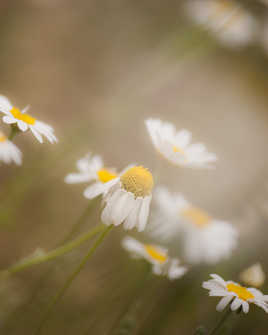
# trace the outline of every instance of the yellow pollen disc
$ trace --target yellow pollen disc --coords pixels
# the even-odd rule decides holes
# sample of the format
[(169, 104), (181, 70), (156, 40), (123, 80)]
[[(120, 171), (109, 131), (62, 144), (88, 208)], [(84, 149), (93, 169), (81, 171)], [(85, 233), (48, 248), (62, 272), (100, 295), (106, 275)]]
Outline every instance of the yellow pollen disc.
[(113, 173), (106, 169), (100, 169), (97, 173), (99, 180), (103, 183), (109, 182), (111, 180), (117, 177), (118, 176), (114, 173)]
[(167, 258), (167, 255), (162, 252), (160, 252), (157, 248), (152, 245), (146, 245), (144, 246), (147, 253), (151, 258), (158, 262), (162, 264), (166, 262)]
[(0, 142), (5, 142), (7, 139), (7, 137), (1, 133), (0, 134)]
[(211, 222), (211, 217), (205, 212), (198, 208), (191, 207), (182, 211), (182, 216), (189, 221), (194, 224), (200, 227), (203, 227), (207, 225)]
[(239, 298), (246, 301), (250, 299), (254, 299), (255, 298), (253, 294), (244, 287), (237, 284), (229, 283), (231, 284), (227, 284), (227, 290), (230, 292), (236, 293)]
[(25, 113), (21, 113), (20, 110), (14, 107), (10, 110), (10, 111), (13, 116), (13, 117), (26, 123), (30, 125), (34, 125), (36, 120), (36, 119)]
[(176, 146), (173, 146), (173, 152), (182, 154), (183, 156), (185, 154), (184, 150)]
[(120, 179), (124, 189), (129, 192), (133, 193), (136, 197), (144, 197), (150, 195), (154, 184), (153, 178), (151, 173), (145, 168), (141, 166), (136, 166), (138, 167), (133, 167), (129, 169), (122, 175)]

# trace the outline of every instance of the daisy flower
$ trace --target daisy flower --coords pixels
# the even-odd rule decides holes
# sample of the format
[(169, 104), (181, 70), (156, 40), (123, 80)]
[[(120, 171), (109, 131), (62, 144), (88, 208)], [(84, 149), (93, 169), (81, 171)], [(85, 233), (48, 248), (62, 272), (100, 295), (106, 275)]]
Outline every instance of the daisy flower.
[(260, 263), (256, 263), (251, 266), (243, 271), (239, 276), (241, 280), (242, 281), (247, 285), (253, 286), (256, 287), (260, 287), (264, 284), (265, 280), (265, 274)]
[(202, 25), (205, 27), (217, 37), (219, 41), (225, 45), (233, 47), (238, 46), (243, 46), (252, 41), (257, 30), (257, 24), (255, 19), (242, 7), (236, 1), (226, 0), (190, 0), (186, 2), (186, 11), (191, 18), (197, 23)]
[(179, 265), (180, 263), (178, 259), (169, 257), (167, 249), (159, 246), (148, 244), (144, 244), (131, 237), (125, 237), (122, 242), (122, 245), (124, 249), (131, 253), (134, 258), (142, 258), (152, 264), (152, 270), (154, 274), (167, 276), (170, 279), (177, 279), (183, 276), (187, 272), (187, 268), (183, 266)]
[(174, 125), (168, 122), (163, 122), (158, 119), (149, 119), (145, 121), (147, 129), (152, 140), (153, 144), (158, 152), (168, 160), (176, 165), (182, 166), (204, 168), (208, 168), (217, 160), (216, 155), (208, 152), (205, 146), (201, 143), (190, 144), (192, 134), (186, 130), (176, 131)]
[(117, 178), (118, 174), (113, 169), (105, 168), (103, 162), (102, 158), (98, 155), (92, 155), (90, 152), (81, 159), (77, 161), (77, 166), (78, 172), (69, 174), (65, 178), (65, 182), (70, 184), (88, 182), (92, 183), (86, 188), (84, 192), (84, 196), (89, 199), (92, 199), (108, 191), (113, 184), (113, 180)]
[(148, 226), (147, 231), (152, 237), (157, 239), (163, 242), (169, 242), (175, 239), (182, 231), (182, 225), (179, 219), (179, 212), (187, 203), (181, 194), (177, 194), (169, 192), (167, 188), (163, 186), (158, 186), (154, 192), (154, 209), (152, 212), (152, 220)]
[(113, 179), (110, 183), (108, 192), (105, 194), (104, 199), (105, 206), (101, 216), (103, 222), (108, 225), (112, 224), (116, 226), (123, 223), (125, 229), (130, 229), (137, 227), (138, 231), (144, 231), (148, 219), (149, 211), (152, 195), (151, 195), (154, 183), (152, 175), (147, 169), (141, 166), (134, 166), (124, 170), (120, 177)]
[(40, 143), (43, 143), (43, 135), (52, 143), (57, 142), (57, 138), (54, 134), (54, 131), (52, 127), (38, 120), (26, 113), (29, 107), (25, 107), (22, 111), (12, 105), (10, 101), (5, 96), (0, 96), (0, 112), (4, 113), (3, 122), (7, 124), (16, 125), (20, 131), (24, 132), (30, 129), (33, 134)]
[(12, 162), (16, 163), (17, 165), (21, 165), (22, 161), (22, 154), (18, 147), (10, 141), (8, 139), (4, 134), (0, 132), (0, 161), (4, 162), (4, 163), (8, 164)]
[(232, 281), (226, 281), (218, 275), (214, 274), (209, 275), (213, 278), (208, 281), (202, 283), (202, 287), (208, 290), (210, 296), (222, 297), (216, 308), (216, 310), (220, 312), (229, 304), (232, 311), (236, 311), (241, 307), (244, 313), (248, 313), (249, 309), (249, 304), (252, 303), (260, 307), (268, 314), (268, 295), (263, 295), (261, 291), (260, 291), (255, 288), (250, 288), (244, 287), (239, 284)]
[(154, 237), (159, 237), (167, 241), (170, 241), (183, 234), (183, 248), (186, 259), (191, 263), (199, 263), (203, 262), (207, 263), (214, 264), (225, 258), (228, 258), (237, 244), (237, 231), (233, 226), (226, 222), (212, 218), (208, 213), (194, 206), (184, 198), (182, 194), (170, 193), (166, 188), (162, 187), (156, 190), (154, 197), (159, 209), (156, 212), (158, 219), (154, 219), (150, 228), (149, 232)]

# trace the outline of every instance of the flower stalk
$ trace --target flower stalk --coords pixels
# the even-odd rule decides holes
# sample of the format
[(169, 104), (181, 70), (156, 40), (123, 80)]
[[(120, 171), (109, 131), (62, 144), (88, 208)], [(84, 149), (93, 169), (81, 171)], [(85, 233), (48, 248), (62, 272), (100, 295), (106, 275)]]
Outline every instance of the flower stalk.
[(91, 257), (94, 253), (98, 247), (103, 241), (106, 236), (110, 231), (114, 225), (110, 225), (104, 229), (86, 255), (72, 274), (67, 279), (64, 284), (56, 294), (51, 301), (48, 306), (43, 318), (40, 323), (39, 327), (35, 333), (35, 335), (39, 335), (43, 328), (43, 327), (48, 320), (51, 312), (52, 312), (53, 308), (57, 303), (63, 296), (74, 280), (77, 276), (83, 269), (87, 262)]
[(49, 252), (44, 255), (28, 258), (23, 261), (21, 261), (12, 266), (8, 269), (0, 272), (0, 277), (5, 277), (16, 273), (38, 264), (53, 260), (68, 253), (77, 248), (81, 246), (81, 245), (95, 236), (99, 233), (105, 231), (106, 226), (100, 225), (83, 234), (78, 238), (59, 247)]
[(230, 307), (229, 307), (225, 313), (216, 326), (209, 334), (209, 335), (213, 335), (217, 334), (217, 333), (227, 321), (233, 313)]
[(13, 141), (14, 137), (20, 132), (19, 128), (15, 125), (12, 124), (11, 127), (10, 133), (8, 139), (9, 141)]

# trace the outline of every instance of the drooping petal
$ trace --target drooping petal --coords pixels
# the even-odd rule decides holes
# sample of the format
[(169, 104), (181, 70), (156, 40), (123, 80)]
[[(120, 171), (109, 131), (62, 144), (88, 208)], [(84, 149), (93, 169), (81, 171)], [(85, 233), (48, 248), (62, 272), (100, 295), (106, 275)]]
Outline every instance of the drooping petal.
[(233, 298), (233, 296), (229, 295), (231, 296), (226, 296), (221, 299), (216, 308), (216, 310), (220, 312), (224, 310), (226, 306), (230, 303)]

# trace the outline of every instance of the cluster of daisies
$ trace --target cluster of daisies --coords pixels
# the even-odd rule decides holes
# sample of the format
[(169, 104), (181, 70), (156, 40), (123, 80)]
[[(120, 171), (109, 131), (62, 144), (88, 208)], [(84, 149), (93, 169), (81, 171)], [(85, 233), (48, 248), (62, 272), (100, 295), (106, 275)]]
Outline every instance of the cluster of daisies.
[(12, 138), (16, 132), (25, 132), (29, 129), (32, 133), (40, 143), (43, 143), (43, 137), (47, 138), (49, 142), (53, 143), (57, 141), (53, 128), (47, 124), (40, 121), (31, 116), (27, 112), (29, 108), (28, 106), (21, 110), (16, 107), (4, 96), (0, 96), (0, 112), (4, 114), (2, 119), (4, 123), (10, 125), (11, 128), (9, 137), (5, 135), (1, 130), (0, 133), (0, 162), (8, 164), (13, 162), (18, 165), (21, 165), (22, 161), (22, 154), (19, 148), (12, 142)]
[[(182, 277), (188, 270), (190, 265), (201, 263), (214, 264), (229, 257), (237, 245), (238, 232), (230, 223), (215, 219), (203, 210), (193, 205), (181, 193), (173, 193), (163, 186), (157, 186), (154, 190), (154, 180), (150, 171), (143, 166), (135, 165), (130, 165), (118, 173), (114, 168), (107, 168), (100, 156), (89, 154), (77, 161), (77, 172), (68, 174), (65, 178), (65, 182), (70, 184), (81, 183), (89, 183), (84, 192), (84, 196), (89, 200), (101, 195), (103, 207), (101, 217), (102, 222), (107, 225), (123, 226), (126, 230), (137, 228), (138, 232), (143, 232), (143, 239), (155, 241), (159, 243), (144, 243), (131, 236), (124, 237), (122, 241), (122, 247), (129, 252), (132, 257), (142, 259), (150, 263), (154, 274), (165, 276), (172, 280)], [(144, 122), (148, 132), (154, 146), (161, 156), (176, 166), (196, 168), (213, 168), (217, 158), (215, 154), (209, 152), (202, 143), (192, 143), (190, 131), (184, 130), (177, 131), (173, 124), (156, 119), (149, 119)], [(246, 283), (251, 283), (255, 288), (247, 288), (230, 281), (225, 282), (219, 275), (213, 275), (211, 280), (203, 283), (203, 287), (210, 291), (210, 295), (223, 297), (216, 309), (220, 311), (229, 304), (233, 311), (241, 307), (246, 314), (249, 308), (249, 303), (253, 303), (261, 307), (268, 312), (267, 297), (260, 292), (256, 287), (262, 285), (264, 281), (264, 273), (259, 263), (242, 272), (241, 279)], [(188, 266), (182, 265), (179, 258), (170, 256), (167, 246), (171, 244), (181, 245), (183, 257)]]
[[(171, 195), (164, 188), (155, 189), (154, 196), (157, 209), (153, 213), (151, 223), (147, 225), (152, 197), (154, 182), (151, 172), (142, 166), (129, 165), (119, 173), (114, 168), (106, 168), (101, 157), (89, 153), (77, 162), (78, 172), (66, 175), (65, 182), (70, 183), (90, 182), (89, 186), (84, 190), (84, 196), (90, 200), (102, 194), (104, 207), (101, 216), (102, 222), (108, 225), (123, 225), (126, 230), (137, 228), (138, 232), (144, 231), (147, 236), (154, 239), (158, 236), (160, 240), (165, 237), (165, 242), (170, 242), (168, 238), (180, 235), (178, 227), (181, 227), (180, 212), (182, 217), (190, 220), (189, 226), (192, 225), (198, 229), (191, 228), (192, 234), (188, 230), (189, 238), (194, 235), (193, 244), (196, 239), (200, 240), (200, 248), (204, 248), (203, 259), (193, 259), (193, 262), (205, 260), (216, 261), (222, 257), (227, 257), (232, 250), (236, 243), (236, 232), (228, 224), (215, 222), (200, 211), (193, 208), (183, 199), (183, 204), (178, 204), (177, 195)], [(185, 130), (177, 132), (172, 124), (158, 120), (151, 119), (146, 121), (146, 126), (156, 149), (167, 159), (175, 165), (202, 168), (210, 168), (216, 160), (216, 156), (208, 152), (202, 143), (191, 143), (191, 133)], [(122, 242), (123, 247), (129, 251), (135, 258), (143, 258), (151, 263), (154, 273), (160, 275), (166, 275), (171, 279), (179, 278), (187, 271), (187, 267), (180, 265), (179, 259), (170, 257), (167, 248), (153, 244), (146, 244), (128, 236)], [(219, 246), (215, 257), (210, 249), (206, 251), (211, 246), (207, 244), (208, 240), (225, 233), (226, 242)]]
[[(150, 263), (154, 274), (166, 276), (171, 280), (180, 278), (188, 271), (188, 267), (181, 265), (179, 258), (170, 256), (168, 249), (165, 246), (175, 242), (181, 246), (184, 259), (190, 264), (203, 263), (214, 264), (229, 257), (237, 244), (238, 233), (230, 223), (215, 219), (201, 209), (191, 204), (182, 194), (170, 192), (165, 186), (159, 186), (154, 190), (154, 180), (150, 171), (143, 166), (131, 165), (119, 172), (112, 168), (107, 168), (100, 156), (89, 153), (77, 162), (78, 172), (68, 174), (65, 179), (66, 183), (89, 183), (84, 192), (84, 196), (88, 199), (92, 199), (98, 196), (102, 196), (103, 204), (101, 219), (104, 224), (117, 226), (122, 225), (127, 230), (137, 228), (138, 232), (144, 232), (146, 239), (161, 241), (163, 245), (141, 242), (129, 235), (122, 239), (122, 246), (135, 258), (141, 258)], [(191, 143), (191, 132), (184, 130), (177, 131), (175, 127), (170, 123), (155, 119), (147, 119), (145, 124), (154, 146), (160, 155), (175, 165), (183, 167), (200, 168), (212, 168), (217, 159), (216, 155), (207, 151), (206, 147), (201, 143)], [(260, 264), (255, 264), (241, 274), (242, 281), (255, 287), (248, 288), (231, 281), (224, 281), (220, 276), (213, 274), (211, 280), (203, 283), (203, 287), (209, 290), (209, 295), (222, 297), (217, 307), (218, 312), (222, 310), (229, 304), (232, 311), (240, 309), (247, 313), (249, 309), (249, 303), (254, 303), (268, 312), (268, 296), (264, 295), (256, 287), (263, 285), (265, 277)], [(0, 131), (0, 161), (7, 163), (14, 162), (21, 165), (22, 154), (12, 141), (14, 133), (30, 130), (41, 144), (44, 136), (52, 143), (57, 141), (53, 128), (27, 114), (28, 107), (21, 110), (13, 106), (6, 97), (0, 95), (0, 112), (4, 113), (3, 122), (10, 125), (11, 130), (9, 139)], [(150, 209), (153, 194), (154, 197), (151, 216)]]

